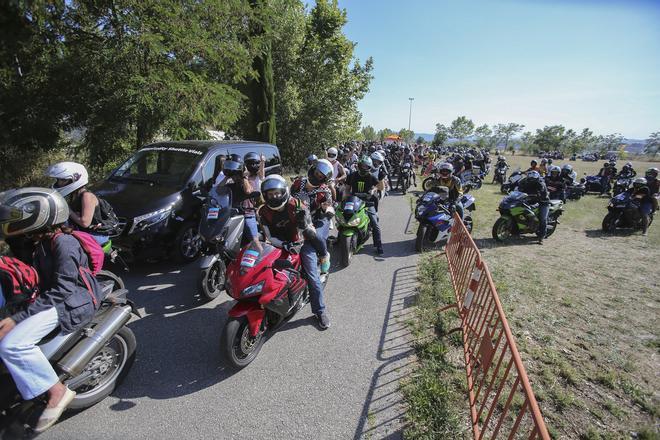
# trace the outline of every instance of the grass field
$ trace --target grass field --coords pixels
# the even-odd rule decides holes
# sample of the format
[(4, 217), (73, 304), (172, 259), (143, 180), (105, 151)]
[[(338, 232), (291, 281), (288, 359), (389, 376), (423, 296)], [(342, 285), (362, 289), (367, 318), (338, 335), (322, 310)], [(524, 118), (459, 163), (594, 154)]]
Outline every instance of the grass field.
[[(472, 192), (476, 198), (474, 238), (490, 268), (546, 421), (554, 438), (608, 439), (613, 438), (658, 438), (660, 403), (660, 324), (658, 319), (660, 307), (660, 228), (657, 217), (645, 238), (639, 232), (604, 235), (599, 229), (606, 211), (607, 198), (589, 195), (576, 202), (569, 201), (556, 233), (541, 246), (535, 243), (532, 236), (517, 239), (503, 245), (495, 243), (491, 236), (491, 228), (498, 216), (496, 209), (502, 196), (497, 185), (485, 184), (480, 190)], [(571, 163), (579, 174), (596, 174), (602, 162), (564, 162), (555, 164)], [(525, 169), (532, 157), (508, 157), (509, 164)], [(633, 162), (635, 168), (641, 175), (651, 163)]]

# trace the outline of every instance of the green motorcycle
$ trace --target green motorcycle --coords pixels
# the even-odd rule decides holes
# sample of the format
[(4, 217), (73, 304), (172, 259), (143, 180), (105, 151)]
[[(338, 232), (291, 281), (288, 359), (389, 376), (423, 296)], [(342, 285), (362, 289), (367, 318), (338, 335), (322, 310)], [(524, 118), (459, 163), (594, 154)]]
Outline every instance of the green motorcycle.
[[(518, 236), (522, 234), (531, 234), (536, 233), (540, 223), (539, 216), (539, 204), (529, 204), (529, 196), (525, 193), (517, 191), (513, 191), (502, 200), (499, 206), (500, 217), (495, 223), (492, 230), (492, 235), (495, 240), (499, 242), (503, 242), (513, 236)], [(560, 200), (550, 200), (550, 205), (547, 222), (546, 238), (554, 233), (559, 222), (559, 218), (563, 213), (563, 202)]]
[(372, 206), (373, 202), (369, 201), (374, 196), (364, 193), (359, 193), (350, 196), (341, 204), (336, 213), (339, 247), (340, 245), (340, 262), (342, 267), (347, 267), (350, 263), (352, 256), (359, 251), (370, 236), (370, 221), (366, 211), (368, 206)]

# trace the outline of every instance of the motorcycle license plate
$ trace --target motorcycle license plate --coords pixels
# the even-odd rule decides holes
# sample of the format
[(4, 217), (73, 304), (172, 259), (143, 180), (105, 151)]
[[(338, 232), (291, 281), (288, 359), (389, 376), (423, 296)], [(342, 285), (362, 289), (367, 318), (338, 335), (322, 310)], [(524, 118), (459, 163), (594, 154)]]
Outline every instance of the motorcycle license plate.
[(251, 250), (246, 250), (241, 260), (241, 266), (243, 267), (247, 267), (251, 268), (255, 265), (258, 258), (259, 254), (257, 251)]
[(215, 220), (218, 219), (219, 215), (220, 208), (218, 207), (211, 207), (213, 208), (209, 208), (207, 215), (207, 219), (211, 220)]

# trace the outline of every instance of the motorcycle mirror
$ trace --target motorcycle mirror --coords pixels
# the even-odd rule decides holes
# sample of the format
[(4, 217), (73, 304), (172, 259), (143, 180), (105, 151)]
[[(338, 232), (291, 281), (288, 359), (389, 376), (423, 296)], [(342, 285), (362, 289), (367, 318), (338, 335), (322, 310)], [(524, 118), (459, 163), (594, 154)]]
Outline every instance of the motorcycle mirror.
[(286, 269), (290, 269), (294, 268), (292, 262), (287, 259), (278, 259), (276, 260), (275, 260), (272, 267), (275, 269), (281, 270)]

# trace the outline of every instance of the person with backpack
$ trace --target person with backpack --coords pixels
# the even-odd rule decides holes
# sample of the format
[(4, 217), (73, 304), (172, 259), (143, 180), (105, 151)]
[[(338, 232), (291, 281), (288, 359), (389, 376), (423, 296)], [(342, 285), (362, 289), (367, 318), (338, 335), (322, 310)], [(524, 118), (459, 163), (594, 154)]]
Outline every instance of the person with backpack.
[(23, 399), (28, 400), (47, 393), (47, 406), (37, 422), (36, 431), (43, 432), (55, 423), (77, 394), (63, 384), (47, 359), (37, 345), (40, 340), (58, 327), (65, 334), (71, 333), (88, 324), (92, 319), (102, 300), (101, 288), (92, 273), (91, 260), (79, 240), (65, 224), (70, 217), (68, 204), (61, 195), (53, 189), (31, 187), (4, 192), (0, 198), (0, 224), (3, 237), (26, 235), (36, 243), (34, 259), (34, 265), (39, 278), (39, 294), (35, 299), (7, 318), (0, 320), (0, 358), (13, 378)]
[(109, 203), (85, 188), (89, 181), (89, 176), (85, 167), (81, 164), (73, 162), (59, 162), (49, 167), (46, 171), (46, 176), (55, 179), (53, 186), (63, 197), (67, 198), (70, 212), (70, 225), (76, 229), (89, 233), (101, 246), (109, 240), (109, 235), (113, 234), (118, 226), (118, 219)]

